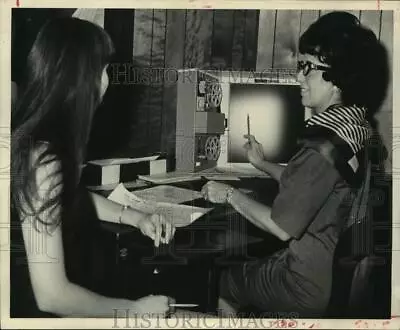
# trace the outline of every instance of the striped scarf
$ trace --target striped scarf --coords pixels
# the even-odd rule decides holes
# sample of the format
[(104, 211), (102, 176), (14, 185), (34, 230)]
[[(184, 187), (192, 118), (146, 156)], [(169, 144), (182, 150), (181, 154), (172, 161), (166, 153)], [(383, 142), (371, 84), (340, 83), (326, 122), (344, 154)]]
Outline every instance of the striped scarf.
[(329, 107), (325, 111), (312, 116), (312, 117), (305, 122), (306, 131), (318, 127), (323, 127), (335, 133), (340, 139), (344, 141), (349, 148), (347, 154), (351, 155), (347, 158), (347, 162), (355, 173), (357, 171), (360, 165), (356, 156), (358, 152), (362, 150), (366, 142), (369, 138), (371, 134), (371, 128), (368, 121), (366, 119), (366, 109), (355, 105), (349, 106), (340, 105), (336, 104)]

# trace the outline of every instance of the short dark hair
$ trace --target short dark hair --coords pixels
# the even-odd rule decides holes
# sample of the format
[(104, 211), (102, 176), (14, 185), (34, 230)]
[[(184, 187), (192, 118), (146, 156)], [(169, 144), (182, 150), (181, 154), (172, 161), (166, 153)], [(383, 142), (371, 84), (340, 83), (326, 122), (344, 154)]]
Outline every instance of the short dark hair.
[(349, 105), (355, 104), (366, 107), (371, 115), (378, 109), (384, 98), (387, 86), (388, 74), (387, 55), (385, 49), (378, 40), (373, 31), (363, 26), (355, 16), (347, 12), (335, 11), (322, 16), (308, 28), (300, 38), (299, 47), (300, 53), (314, 55), (323, 63), (328, 65), (332, 68), (322, 74), (325, 80), (330, 81), (342, 90), (342, 103)]

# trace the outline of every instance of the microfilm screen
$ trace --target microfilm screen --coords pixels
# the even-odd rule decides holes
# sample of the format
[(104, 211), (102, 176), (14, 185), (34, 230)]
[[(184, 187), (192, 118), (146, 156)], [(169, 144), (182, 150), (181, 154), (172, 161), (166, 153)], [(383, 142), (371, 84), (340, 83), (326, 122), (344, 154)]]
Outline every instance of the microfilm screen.
[(250, 133), (255, 136), (257, 141), (263, 145), (265, 159), (273, 162), (286, 163), (296, 150), (296, 146), (298, 137), (304, 124), (304, 108), (301, 103), (300, 91), (298, 85), (272, 84), (231, 84), (228, 123), (228, 155), (227, 159), (229, 163), (246, 163), (248, 162), (243, 145), (247, 142), (243, 135), (247, 133), (247, 115), (249, 115), (250, 129)]

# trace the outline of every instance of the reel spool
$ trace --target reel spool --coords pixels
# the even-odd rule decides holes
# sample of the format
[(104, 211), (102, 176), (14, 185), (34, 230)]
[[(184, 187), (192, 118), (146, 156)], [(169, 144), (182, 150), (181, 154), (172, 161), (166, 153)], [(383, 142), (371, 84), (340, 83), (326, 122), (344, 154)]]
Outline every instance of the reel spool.
[(216, 82), (208, 82), (206, 86), (206, 102), (208, 106), (208, 107), (215, 108), (219, 107), (221, 103), (222, 99), (222, 88), (220, 84)]
[(198, 146), (198, 158), (208, 160), (215, 161), (219, 158), (221, 151), (220, 139), (219, 136), (209, 135), (211, 136), (202, 136), (198, 137), (198, 142), (197, 140)]

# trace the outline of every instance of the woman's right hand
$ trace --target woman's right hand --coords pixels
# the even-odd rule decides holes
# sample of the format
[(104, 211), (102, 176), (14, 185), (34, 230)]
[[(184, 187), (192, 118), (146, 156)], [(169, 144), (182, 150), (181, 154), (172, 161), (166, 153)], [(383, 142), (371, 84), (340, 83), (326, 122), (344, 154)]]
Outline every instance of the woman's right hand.
[(160, 243), (168, 244), (173, 237), (175, 232), (175, 226), (161, 214), (157, 213), (149, 214), (139, 221), (138, 226), (143, 235), (150, 237), (154, 242), (155, 246), (158, 247)]
[(161, 295), (150, 295), (145, 297), (137, 299), (134, 303), (134, 308), (133, 306), (134, 313), (141, 314), (151, 314), (151, 317), (168, 317), (173, 310), (169, 305), (175, 303), (175, 300), (173, 298)]
[(262, 144), (256, 141), (255, 137), (252, 135), (244, 135), (244, 137), (248, 140), (244, 147), (246, 151), (248, 160), (255, 166), (259, 165), (260, 163), (264, 161), (264, 153), (263, 149)]

